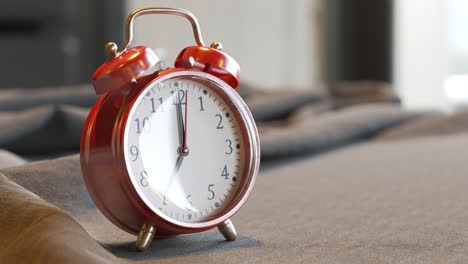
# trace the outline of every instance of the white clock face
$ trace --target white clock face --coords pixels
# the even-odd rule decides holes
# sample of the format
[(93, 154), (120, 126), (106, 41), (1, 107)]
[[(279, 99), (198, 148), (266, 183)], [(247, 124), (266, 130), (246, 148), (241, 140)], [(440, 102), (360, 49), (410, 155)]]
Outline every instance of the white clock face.
[(220, 84), (208, 82), (192, 77), (177, 76), (151, 83), (138, 98), (128, 118), (125, 133), (125, 158), (130, 178), (141, 199), (154, 211), (170, 219), (191, 223), (208, 221), (217, 217), (229, 206), (241, 187), (245, 163), (245, 148), (243, 135), (239, 121), (229, 103), (220, 96), (213, 87)]

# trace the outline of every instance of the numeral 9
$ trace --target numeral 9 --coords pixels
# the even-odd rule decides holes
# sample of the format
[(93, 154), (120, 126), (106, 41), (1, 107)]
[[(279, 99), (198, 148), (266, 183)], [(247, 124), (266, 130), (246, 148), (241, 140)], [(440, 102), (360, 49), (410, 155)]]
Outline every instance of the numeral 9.
[(130, 149), (130, 154), (135, 158), (131, 161), (134, 162), (139, 158), (139, 151), (137, 147), (136, 146), (132, 146)]

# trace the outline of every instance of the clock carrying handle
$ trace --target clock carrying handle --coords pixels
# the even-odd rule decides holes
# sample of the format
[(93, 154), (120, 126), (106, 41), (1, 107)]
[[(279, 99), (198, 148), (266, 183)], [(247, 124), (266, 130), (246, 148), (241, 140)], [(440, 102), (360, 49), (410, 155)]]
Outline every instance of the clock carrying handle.
[(192, 13), (186, 10), (174, 8), (151, 7), (136, 10), (129, 15), (126, 22), (126, 37), (124, 47), (122, 51), (118, 51), (117, 45), (112, 42), (107, 43), (105, 47), (105, 51), (112, 59), (97, 69), (92, 78), (95, 89), (97, 94), (102, 94), (117, 87), (120, 87), (135, 80), (149, 69), (158, 63), (160, 59), (152, 50), (144, 46), (131, 47), (133, 39), (134, 21), (138, 16), (159, 14), (180, 16), (185, 18), (191, 23), (196, 44), (196, 46), (191, 46), (183, 49), (177, 57), (174, 65), (178, 68), (192, 69), (206, 72), (220, 78), (234, 88), (238, 88), (239, 82), (240, 68), (238, 63), (231, 57), (222, 51), (222, 45), (218, 42), (213, 42), (208, 48), (204, 43), (198, 21)]
[(133, 39), (133, 25), (136, 18), (145, 15), (153, 15), (157, 14), (172, 15), (180, 16), (185, 18), (191, 23), (194, 35), (195, 40), (198, 46), (205, 46), (201, 32), (200, 26), (195, 16), (190, 12), (186, 10), (182, 9), (174, 8), (169, 8), (155, 7), (153, 8), (144, 8), (136, 10), (129, 15), (126, 22), (126, 37), (123, 51), (127, 50), (131, 46)]
[(199, 23), (195, 16), (187, 10), (175, 8), (150, 7), (136, 10), (128, 16), (126, 24), (126, 38), (123, 52), (130, 48), (133, 40), (133, 23), (138, 16), (159, 14), (180, 16), (185, 18), (191, 23), (194, 36), (197, 46), (188, 47), (183, 50), (176, 59), (175, 64), (176, 67), (200, 70), (209, 73), (218, 77), (226, 82), (234, 88), (238, 88), (240, 69), (239, 64), (230, 56), (222, 52), (222, 45), (218, 42), (214, 42), (208, 48), (204, 43)]

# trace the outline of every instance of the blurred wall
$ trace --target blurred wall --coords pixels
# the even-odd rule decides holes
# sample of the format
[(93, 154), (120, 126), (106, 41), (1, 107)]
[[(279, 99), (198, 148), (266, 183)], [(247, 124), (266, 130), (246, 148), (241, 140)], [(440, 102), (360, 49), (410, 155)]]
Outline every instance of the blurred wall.
[(438, 0), (395, 0), (395, 9), (394, 44), (395, 48), (394, 59), (394, 81), (395, 87), (400, 95), (406, 108), (415, 109), (432, 109), (447, 110), (448, 102), (443, 88), (445, 80), (449, 74), (449, 59), (448, 36), (447, 13), (447, 2)]
[[(204, 0), (189, 1), (175, 0), (159, 0), (133, 1), (127, 0), (127, 8), (128, 12), (141, 7), (158, 6), (177, 7), (187, 9), (196, 15), (201, 25), (205, 40), (208, 44), (214, 41), (222, 42), (225, 51), (238, 60), (241, 66), (241, 77), (243, 82), (269, 88), (282, 86), (301, 87), (313, 87), (322, 80), (321, 65), (320, 28), (320, 19), (321, 9), (320, 0), (297, 0), (293, 1), (281, 0), (222, 1)], [(177, 17), (158, 16), (149, 18), (139, 18), (136, 23), (136, 43), (144, 44), (154, 48), (159, 47), (167, 48), (171, 56), (171, 62), (181, 49), (194, 43), (190, 25), (184, 20)]]

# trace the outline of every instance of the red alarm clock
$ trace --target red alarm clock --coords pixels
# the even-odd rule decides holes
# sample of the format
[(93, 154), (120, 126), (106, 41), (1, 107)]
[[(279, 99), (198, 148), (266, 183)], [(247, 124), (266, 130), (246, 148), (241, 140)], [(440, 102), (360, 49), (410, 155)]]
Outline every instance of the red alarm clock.
[[(222, 46), (217, 41), (208, 48), (203, 42), (199, 25), (194, 15), (185, 10), (168, 8), (145, 8), (132, 12), (127, 19), (125, 48), (119, 52), (116, 43), (108, 43), (105, 50), (112, 58), (97, 69), (92, 78), (95, 91), (101, 96), (90, 112), (83, 131), (81, 142), (81, 165), (83, 177), (89, 192), (97, 207), (113, 224), (130, 233), (138, 235), (136, 245), (138, 250), (145, 251), (154, 239), (204, 231), (217, 226), (227, 240), (236, 240), (237, 234), (230, 219), (246, 201), (252, 191), (259, 168), (260, 156), (260, 147), (257, 129), (249, 109), (235, 90), (239, 84), (240, 67), (236, 61), (221, 50)], [(160, 57), (151, 49), (144, 46), (132, 47), (133, 31), (133, 22), (136, 17), (147, 14), (171, 14), (187, 18), (191, 23), (197, 45), (185, 48), (177, 57), (174, 68), (160, 69)]]

